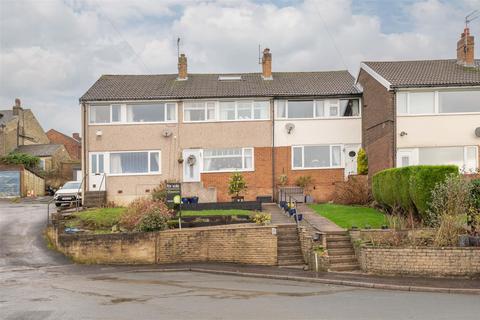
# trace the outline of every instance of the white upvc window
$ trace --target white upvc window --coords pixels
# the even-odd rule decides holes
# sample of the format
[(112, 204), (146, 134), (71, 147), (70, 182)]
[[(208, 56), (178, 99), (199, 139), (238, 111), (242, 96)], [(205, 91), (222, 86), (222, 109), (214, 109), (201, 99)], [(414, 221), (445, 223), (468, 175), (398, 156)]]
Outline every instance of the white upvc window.
[(342, 145), (303, 145), (301, 146), (292, 146), (292, 169), (316, 169), (337, 168), (341, 168), (343, 163), (342, 154)]
[(225, 121), (240, 121), (263, 120), (268, 120), (270, 113), (270, 102), (267, 100), (223, 100), (219, 101), (188, 101), (184, 102), (184, 122), (202, 122)]
[(247, 148), (234, 148), (212, 149), (207, 149), (203, 151), (203, 172), (223, 172), (246, 171), (254, 171), (254, 149), (249, 147)]
[(161, 174), (161, 153), (158, 149), (154, 151), (133, 151), (111, 152), (109, 154), (109, 175), (128, 175), (151, 174)]
[(275, 100), (276, 112), (276, 119), (297, 119), (332, 118), (355, 117), (360, 117), (360, 99), (356, 98), (352, 98), (350, 99), (335, 99), (313, 100)]
[(413, 165), (457, 165), (462, 172), (469, 173), (477, 172), (478, 168), (478, 146), (450, 146), (448, 147), (431, 147), (409, 148), (402, 148), (397, 150), (397, 167), (401, 167)]
[(396, 93), (396, 107), (398, 115), (422, 115), (476, 113), (480, 113), (480, 90), (453, 90), (434, 90), (428, 91), (422, 90), (400, 91)]
[(177, 121), (177, 104), (173, 102), (153, 102), (151, 103), (119, 104), (101, 105), (92, 105), (89, 109), (89, 120), (90, 124), (115, 124), (138, 123), (169, 123)]

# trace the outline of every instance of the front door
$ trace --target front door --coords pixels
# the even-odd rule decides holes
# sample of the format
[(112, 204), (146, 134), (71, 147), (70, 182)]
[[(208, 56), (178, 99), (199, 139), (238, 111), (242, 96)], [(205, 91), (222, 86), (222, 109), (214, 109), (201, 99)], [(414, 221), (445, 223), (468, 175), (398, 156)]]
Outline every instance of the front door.
[(90, 153), (90, 157), (89, 180), (89, 191), (105, 191), (105, 182), (106, 184), (105, 177), (105, 154), (101, 153)]
[(345, 177), (348, 177), (349, 175), (353, 175), (357, 174), (357, 160), (358, 152), (360, 148), (360, 145), (346, 145), (344, 149), (345, 159)]
[(200, 182), (200, 175), (202, 163), (202, 149), (184, 149), (183, 152), (183, 182)]

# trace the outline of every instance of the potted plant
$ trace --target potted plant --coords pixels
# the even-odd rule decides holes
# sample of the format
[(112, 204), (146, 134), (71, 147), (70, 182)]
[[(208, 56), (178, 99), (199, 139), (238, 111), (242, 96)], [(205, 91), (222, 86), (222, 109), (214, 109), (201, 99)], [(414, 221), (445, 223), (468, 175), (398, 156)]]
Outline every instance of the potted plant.
[(247, 188), (247, 185), (245, 180), (242, 174), (238, 172), (235, 172), (231, 177), (229, 181), (229, 183), (228, 194), (231, 195), (233, 203), (234, 202), (239, 202), (244, 201), (244, 196), (241, 196), (241, 193), (245, 192)]
[(303, 188), (305, 197), (304, 200), (307, 203), (312, 203), (313, 201), (313, 199), (310, 193), (311, 191), (311, 187), (313, 183), (313, 180), (311, 176), (299, 176), (301, 177), (297, 178), (296, 183), (297, 186)]

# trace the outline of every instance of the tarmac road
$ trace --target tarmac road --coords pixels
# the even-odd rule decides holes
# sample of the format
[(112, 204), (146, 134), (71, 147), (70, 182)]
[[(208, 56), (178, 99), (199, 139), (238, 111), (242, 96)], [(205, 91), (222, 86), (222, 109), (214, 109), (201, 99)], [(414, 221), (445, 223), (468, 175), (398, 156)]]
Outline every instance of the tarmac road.
[(74, 265), (61, 255), (47, 248), (41, 234), (45, 224), (46, 204), (30, 203), (12, 204), (8, 202), (0, 202), (0, 319), (13, 320), (76, 319), (306, 319), (478, 319), (480, 312), (480, 295), (466, 295), (378, 290), (281, 280), (264, 279), (181, 271), (161, 272), (153, 266), (100, 266)]

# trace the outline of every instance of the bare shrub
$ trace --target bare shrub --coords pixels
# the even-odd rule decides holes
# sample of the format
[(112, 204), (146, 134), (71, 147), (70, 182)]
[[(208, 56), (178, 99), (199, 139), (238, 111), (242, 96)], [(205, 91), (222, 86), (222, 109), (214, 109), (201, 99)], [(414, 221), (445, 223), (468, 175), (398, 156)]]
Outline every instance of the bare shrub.
[(333, 202), (341, 204), (354, 204), (363, 205), (368, 204), (371, 200), (371, 196), (368, 185), (368, 179), (364, 176), (350, 176), (348, 180), (344, 182), (336, 184), (334, 193), (333, 198)]
[(465, 220), (461, 215), (453, 215), (445, 214), (440, 217), (439, 222), (439, 226), (436, 233), (434, 241), (434, 245), (439, 247), (452, 246), (456, 246), (458, 243), (458, 239), (459, 235), (465, 232), (464, 224)]

